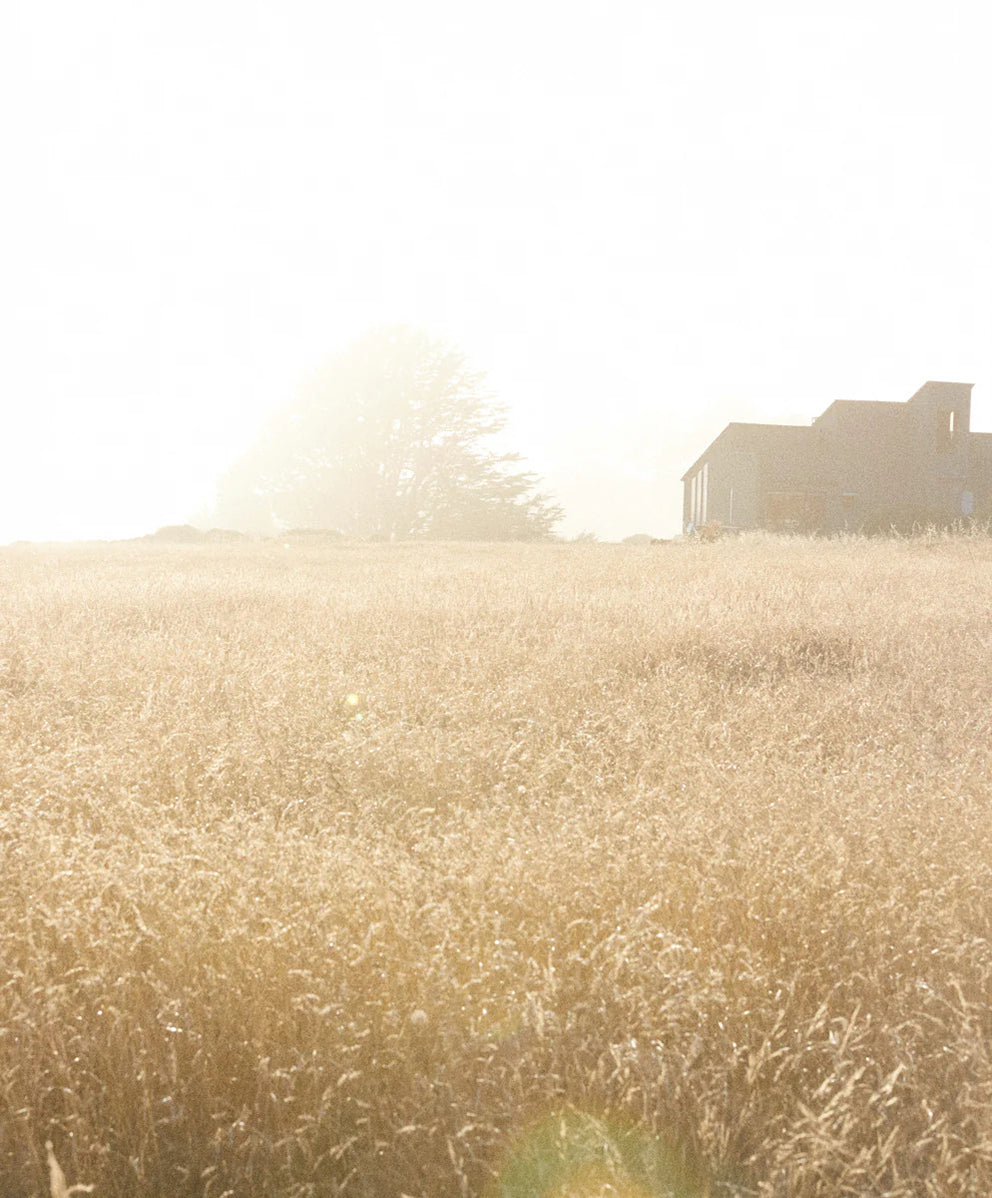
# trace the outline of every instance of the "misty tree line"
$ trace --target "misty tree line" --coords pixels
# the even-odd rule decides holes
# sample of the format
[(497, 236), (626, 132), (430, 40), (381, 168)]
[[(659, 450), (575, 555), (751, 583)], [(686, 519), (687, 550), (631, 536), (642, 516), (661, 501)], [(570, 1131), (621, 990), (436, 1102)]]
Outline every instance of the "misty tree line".
[(518, 469), (520, 455), (496, 452), (486, 443), (507, 424), (507, 408), (492, 397), (481, 374), (470, 369), (462, 353), (416, 329), (398, 326), (371, 332), (317, 373), (296, 398), (275, 413), (253, 446), (223, 475), (210, 523), (247, 532), (269, 533), (288, 528), (320, 528), (369, 539), (539, 540), (549, 538), (563, 510), (541, 490), (535, 474)]

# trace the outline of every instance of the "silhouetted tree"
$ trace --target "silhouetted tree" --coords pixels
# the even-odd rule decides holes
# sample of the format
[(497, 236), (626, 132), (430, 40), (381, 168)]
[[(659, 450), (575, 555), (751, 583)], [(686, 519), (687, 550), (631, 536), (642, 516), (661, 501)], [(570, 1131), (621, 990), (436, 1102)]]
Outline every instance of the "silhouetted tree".
[(484, 442), (505, 427), (507, 410), (490, 395), (482, 375), (469, 369), (462, 353), (403, 325), (371, 332), (312, 378), (299, 398), (278, 412), (256, 445), (222, 478), (214, 521), (255, 530), (283, 527), (337, 529), (349, 535), (387, 539), (426, 537), (442, 539), (543, 539), (562, 515), (560, 508), (536, 490), (536, 476), (513, 469), (520, 456), (493, 452)]

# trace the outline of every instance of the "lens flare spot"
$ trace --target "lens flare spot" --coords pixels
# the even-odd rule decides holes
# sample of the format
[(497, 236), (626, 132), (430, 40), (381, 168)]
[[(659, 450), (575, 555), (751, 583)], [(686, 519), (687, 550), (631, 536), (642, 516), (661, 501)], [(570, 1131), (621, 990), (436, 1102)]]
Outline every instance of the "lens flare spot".
[(601, 1117), (571, 1108), (541, 1120), (522, 1134), (513, 1146), (490, 1193), (493, 1198), (654, 1198), (661, 1193), (668, 1198), (699, 1198), (708, 1191), (699, 1173), (677, 1148), (609, 1117)]

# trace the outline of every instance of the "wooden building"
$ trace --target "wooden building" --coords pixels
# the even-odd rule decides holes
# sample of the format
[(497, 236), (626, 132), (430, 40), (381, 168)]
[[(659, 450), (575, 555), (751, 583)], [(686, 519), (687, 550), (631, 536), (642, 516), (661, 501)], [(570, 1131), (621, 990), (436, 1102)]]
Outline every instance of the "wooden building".
[(971, 383), (927, 382), (905, 403), (836, 400), (809, 426), (730, 423), (684, 475), (683, 529), (688, 532), (717, 523), (732, 527), (807, 532), (878, 531), (930, 523), (944, 524), (977, 515), (992, 516), (992, 433), (973, 433), (970, 429)]

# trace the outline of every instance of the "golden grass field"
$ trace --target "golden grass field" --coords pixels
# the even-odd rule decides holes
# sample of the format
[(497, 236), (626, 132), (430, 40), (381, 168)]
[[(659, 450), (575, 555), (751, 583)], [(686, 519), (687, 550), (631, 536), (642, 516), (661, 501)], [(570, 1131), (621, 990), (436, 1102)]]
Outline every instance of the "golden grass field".
[(0, 1195), (19, 1198), (67, 1191), (46, 1164), (46, 1140), (67, 1179), (101, 1197), (521, 1198), (984, 1195), (992, 1193), (992, 785), (992, 540), (935, 536), (899, 541), (740, 540), (663, 546), (167, 546), (144, 544), (0, 551)]

